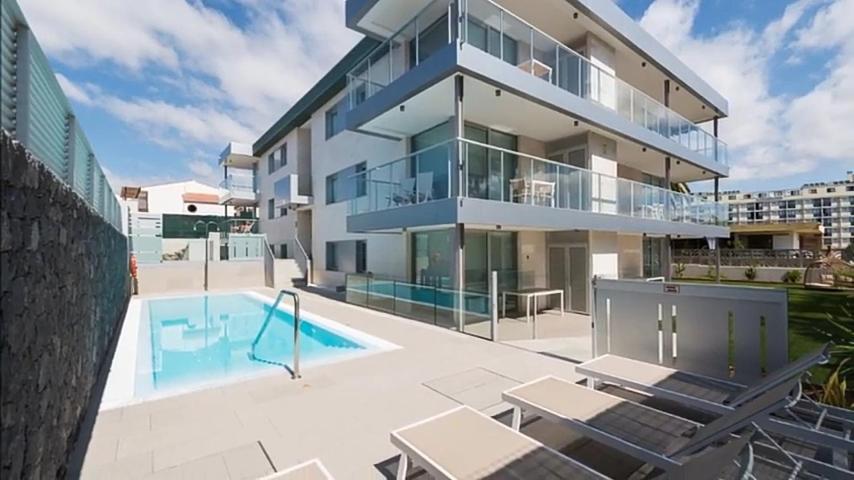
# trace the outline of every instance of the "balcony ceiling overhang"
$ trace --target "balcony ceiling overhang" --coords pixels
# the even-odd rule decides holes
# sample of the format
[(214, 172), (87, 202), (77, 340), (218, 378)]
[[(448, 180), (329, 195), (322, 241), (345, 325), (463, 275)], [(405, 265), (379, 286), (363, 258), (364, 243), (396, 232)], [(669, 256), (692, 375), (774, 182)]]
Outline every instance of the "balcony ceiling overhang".
[[(577, 48), (590, 32), (615, 48), (616, 70), (621, 78), (660, 102), (664, 102), (664, 81), (670, 79), (670, 108), (697, 124), (710, 121), (716, 116), (725, 118), (728, 114), (728, 102), (713, 88), (616, 5), (609, 1), (593, 0), (494, 0), (501, 6), (569, 47)], [(432, 2), (428, 0), (413, 0), (402, 2), (395, 0), (347, 0), (347, 23), (349, 27), (380, 40), (388, 38)]]
[(235, 142), (230, 142), (220, 155), (219, 164), (223, 166), (248, 169), (252, 167), (259, 159), (253, 155), (252, 145)]
[(519, 231), (529, 230), (546, 231), (583, 230), (606, 231), (629, 234), (669, 235), (696, 238), (708, 237), (729, 238), (730, 230), (726, 226), (702, 225), (640, 218), (568, 209), (559, 209), (470, 198), (449, 198), (425, 203), (347, 216), (347, 229), (348, 233), (396, 233), (438, 228), (458, 224), (500, 227), (502, 230)]
[[(534, 139), (545, 144), (592, 132), (617, 141), (618, 163), (661, 177), (664, 176), (665, 154), (582, 121), (576, 125), (573, 118), (561, 112), (496, 87), (476, 78), (466, 76), (465, 84), (464, 115), (466, 121), (500, 131)], [(453, 77), (450, 76), (404, 101), (403, 108), (390, 109), (363, 124), (360, 130), (401, 138), (413, 135), (446, 121), (453, 116)], [(688, 182), (713, 179), (716, 173), (682, 160), (672, 159), (671, 164), (671, 178), (674, 183)], [(554, 152), (548, 151), (528, 151), (521, 145), (522, 153), (545, 157)]]

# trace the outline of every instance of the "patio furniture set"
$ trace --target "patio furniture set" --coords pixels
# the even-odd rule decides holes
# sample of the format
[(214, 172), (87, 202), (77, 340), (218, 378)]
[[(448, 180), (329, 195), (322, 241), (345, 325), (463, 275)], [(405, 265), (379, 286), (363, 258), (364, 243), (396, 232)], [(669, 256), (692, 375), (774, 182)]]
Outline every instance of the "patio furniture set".
[[(464, 405), (392, 432), (391, 441), (402, 452), (397, 479), (406, 479), (411, 464), (418, 465), (435, 478), (450, 479), (477, 478), (610, 478), (591, 467), (566, 456), (519, 432), (524, 413), (565, 427), (644, 463), (631, 478), (834, 478), (854, 478), (849, 461), (854, 454), (854, 412), (813, 402), (801, 396), (800, 379), (810, 367), (828, 360), (828, 346), (785, 367), (750, 387), (612, 355), (605, 355), (579, 365), (576, 371), (588, 377), (587, 387), (553, 377), (545, 377), (503, 392), (502, 399), (514, 407), (511, 428)], [(710, 416), (710, 421), (701, 423), (596, 389), (601, 382), (677, 403), (684, 408)]]

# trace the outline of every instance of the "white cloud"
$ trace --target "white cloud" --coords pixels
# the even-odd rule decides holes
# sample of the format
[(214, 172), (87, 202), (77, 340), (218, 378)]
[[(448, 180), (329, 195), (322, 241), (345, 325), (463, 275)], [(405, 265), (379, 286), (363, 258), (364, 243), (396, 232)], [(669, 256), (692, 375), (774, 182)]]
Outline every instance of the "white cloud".
[(81, 87), (76, 84), (60, 73), (56, 73), (56, 78), (66, 96), (71, 99), (85, 105), (92, 105), (92, 100), (89, 94)]
[[(291, 105), (357, 41), (360, 35), (344, 27), (344, 0), (243, 0), (240, 25), (234, 22), (215, 9), (193, 0), (79, 0), (72, 2), (58, 2), (54, 0), (21, 0), (22, 7), (43, 49), (55, 60), (76, 68), (93, 67), (101, 71), (147, 83), (150, 90), (130, 97), (109, 91), (88, 91), (64, 79), (63, 85), (70, 98), (99, 106), (146, 135), (152, 135), (152, 142), (176, 148), (207, 148), (216, 152), (229, 140), (251, 142)], [(175, 101), (176, 93), (185, 99), (184, 103)]]
[[(808, 171), (823, 163), (851, 161), (854, 137), (838, 126), (854, 124), (854, 47), (847, 56), (841, 51), (830, 64), (828, 77), (802, 96), (772, 94), (770, 78), (780, 56), (788, 52), (790, 64), (804, 62), (807, 48), (836, 48), (845, 43), (854, 42), (854, 0), (798, 0), (787, 6), (782, 15), (762, 28), (752, 28), (742, 23), (731, 24), (711, 35), (701, 36), (693, 33), (693, 25), (699, 10), (700, 0), (655, 0), (644, 14), (640, 23), (730, 101), (730, 117), (721, 123), (721, 136), (730, 146), (732, 164), (731, 178), (737, 180), (791, 176)], [(798, 27), (811, 21), (809, 28)]]

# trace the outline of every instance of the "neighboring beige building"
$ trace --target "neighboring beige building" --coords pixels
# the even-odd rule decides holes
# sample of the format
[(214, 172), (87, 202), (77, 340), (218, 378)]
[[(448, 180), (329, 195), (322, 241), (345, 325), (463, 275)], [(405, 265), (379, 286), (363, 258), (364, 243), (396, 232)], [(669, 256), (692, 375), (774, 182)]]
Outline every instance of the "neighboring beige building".
[[(745, 230), (741, 233), (751, 232), (751, 236), (764, 235), (764, 239), (755, 238), (755, 248), (782, 249), (844, 249), (851, 243), (854, 236), (854, 171), (848, 171), (845, 179), (831, 182), (805, 184), (799, 188), (754, 192), (726, 191), (721, 193), (721, 203), (727, 205), (729, 213), (728, 219), (731, 226), (752, 225), (766, 225)], [(816, 224), (821, 227), (819, 246), (812, 242), (817, 231), (809, 224)], [(697, 193), (697, 197), (707, 200), (713, 198), (713, 193)], [(734, 235), (741, 230), (733, 228)], [(794, 228), (800, 224), (804, 228)]]

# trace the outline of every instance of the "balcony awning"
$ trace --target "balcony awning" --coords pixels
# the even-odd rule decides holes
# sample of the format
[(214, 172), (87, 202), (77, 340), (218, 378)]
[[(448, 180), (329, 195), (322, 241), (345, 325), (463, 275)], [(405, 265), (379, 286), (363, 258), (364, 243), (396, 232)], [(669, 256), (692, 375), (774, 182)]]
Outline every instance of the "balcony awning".
[(220, 199), (219, 195), (213, 194), (188, 192), (183, 194), (182, 198), (185, 203), (218, 204)]
[(220, 155), (219, 162), (220, 165), (225, 166), (247, 169), (252, 167), (258, 160), (258, 158), (253, 156), (252, 146), (251, 145), (234, 142), (229, 142), (229, 143)]
[(771, 235), (775, 234), (779, 235), (796, 233), (801, 234), (822, 235), (822, 228), (820, 224), (816, 222), (799, 222), (797, 223), (780, 223), (758, 224), (743, 224), (731, 225), (730, 229), (733, 234), (754, 234)]

